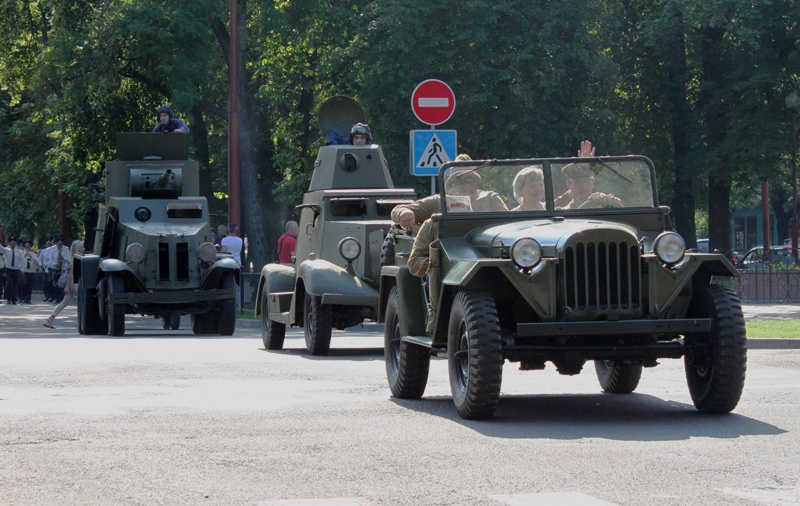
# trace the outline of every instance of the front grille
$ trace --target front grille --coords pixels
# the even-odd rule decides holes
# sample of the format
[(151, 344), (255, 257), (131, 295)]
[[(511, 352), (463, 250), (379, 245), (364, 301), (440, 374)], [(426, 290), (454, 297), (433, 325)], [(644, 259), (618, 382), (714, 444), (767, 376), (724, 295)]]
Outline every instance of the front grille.
[(585, 310), (639, 308), (641, 301), (641, 288), (640, 257), (638, 244), (631, 244), (624, 242), (580, 242), (565, 248), (565, 269), (564, 276), (566, 305), (574, 309)]
[(175, 281), (189, 281), (189, 246), (187, 242), (175, 243), (169, 243), (163, 242), (158, 244), (158, 263), (159, 281), (171, 282), (171, 272), (174, 268), (175, 274)]

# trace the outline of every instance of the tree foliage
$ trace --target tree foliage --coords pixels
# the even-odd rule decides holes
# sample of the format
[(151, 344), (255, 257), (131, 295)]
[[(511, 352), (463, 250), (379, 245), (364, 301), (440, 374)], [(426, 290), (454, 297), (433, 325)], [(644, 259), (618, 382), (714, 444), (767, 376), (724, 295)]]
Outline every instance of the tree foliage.
[[(322, 101), (335, 94), (353, 95), (364, 107), (376, 141), (382, 145), (397, 185), (427, 188), (428, 180), (408, 175), (408, 130), (421, 128), (408, 105), (412, 89), (425, 78), (440, 78), (452, 86), (458, 99), (454, 117), (443, 127), (459, 131), (460, 150), (478, 158), (574, 155), (580, 139), (593, 139), (601, 154), (645, 153), (657, 163), (661, 201), (672, 206), (677, 229), (692, 243), (696, 233), (695, 212), (708, 213), (712, 247), (726, 247), (731, 208), (751, 204), (759, 180), (770, 180), (778, 198), (785, 199), (789, 170), (789, 124), (782, 98), (800, 87), (800, 5), (794, 0), (708, 0), (574, 0), (523, 2), (512, 0), (344, 0), (277, 0), (269, 3), (239, 0), (242, 38), (238, 67), (242, 105), (243, 231), (248, 235), (254, 266), (271, 260), (274, 241), (307, 185), (321, 138), (315, 115)], [(0, 222), (9, 233), (38, 237), (55, 232), (59, 177), (69, 202), (70, 233), (91, 232), (92, 211), (102, 199), (102, 162), (113, 157), (115, 132), (150, 130), (158, 104), (167, 103), (192, 127), (193, 156), (201, 162), (201, 187), (219, 221), (227, 221), (227, 114), (230, 31), (227, 4), (210, 0), (0, 0)]]

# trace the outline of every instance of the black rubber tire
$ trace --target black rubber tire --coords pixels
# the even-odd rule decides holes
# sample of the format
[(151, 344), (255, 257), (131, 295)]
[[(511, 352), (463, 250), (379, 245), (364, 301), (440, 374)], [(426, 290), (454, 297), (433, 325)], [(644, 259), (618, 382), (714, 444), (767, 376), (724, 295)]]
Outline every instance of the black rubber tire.
[(264, 293), (262, 297), (261, 306), (261, 319), (262, 341), (266, 350), (281, 350), (284, 345), (286, 325), (269, 319), (268, 294)]
[(499, 400), (502, 380), (502, 370), (504, 362), (501, 333), (498, 314), (493, 298), (485, 291), (467, 290), (458, 293), (454, 300), (449, 322), (447, 351), (450, 382), (453, 399), (458, 413), (462, 418), (475, 420), (493, 417)]
[(397, 287), (392, 287), (387, 302), (385, 313), (384, 350), (387, 378), (391, 392), (394, 397), (405, 399), (419, 399), (423, 394), (428, 380), (430, 361), (430, 349), (416, 344), (401, 341), (399, 302)]
[(599, 383), (601, 387), (605, 392), (613, 394), (628, 394), (633, 392), (638, 386), (641, 376), (643, 367), (642, 364), (626, 364), (611, 360), (594, 360), (595, 367)]
[(180, 315), (174, 314), (168, 314), (163, 317), (163, 330), (178, 330), (180, 327)]
[[(114, 304), (107, 302), (107, 317), (109, 328), (109, 334), (112, 336), (123, 336), (125, 332), (125, 304)], [(124, 294), (124, 282), (121, 276), (113, 273), (107, 280), (107, 293), (109, 296), (117, 294)]]
[(395, 246), (391, 232), (385, 238), (381, 248), (380, 257), (380, 267), (386, 266), (395, 265)]
[(87, 297), (86, 290), (81, 282), (79, 282), (77, 298), (77, 323), (78, 333), (81, 335), (88, 335), (87, 329), (87, 303), (86, 301)]
[[(225, 336), (231, 336), (235, 332), (236, 322), (236, 302), (235, 298), (229, 298), (227, 299), (222, 299), (219, 304), (219, 312), (215, 318), (215, 327), (218, 334)], [(233, 273), (225, 273), (220, 280), (220, 288), (225, 289), (236, 288), (235, 278)]]
[(195, 335), (208, 335), (214, 333), (214, 315), (212, 310), (206, 313), (196, 314), (191, 314), (191, 322), (192, 330)]
[(720, 414), (727, 413), (733, 410), (739, 402), (745, 381), (747, 354), (747, 343), (744, 318), (738, 297), (733, 290), (720, 285), (706, 285), (695, 292), (689, 307), (689, 318), (711, 318), (712, 329), (710, 333), (694, 333), (685, 335), (685, 343), (687, 350), (684, 360), (688, 386), (694, 404), (698, 410), (705, 413)]
[(306, 292), (304, 302), (304, 331), (307, 350), (313, 355), (328, 355), (330, 347), (332, 328), (332, 310), (330, 305), (323, 305), (319, 296), (312, 296)]

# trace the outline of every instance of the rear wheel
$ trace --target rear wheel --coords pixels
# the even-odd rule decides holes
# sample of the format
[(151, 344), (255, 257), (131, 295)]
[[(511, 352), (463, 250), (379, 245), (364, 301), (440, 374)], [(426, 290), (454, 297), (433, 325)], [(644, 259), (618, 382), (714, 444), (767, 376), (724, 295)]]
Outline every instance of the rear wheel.
[(422, 346), (400, 340), (402, 336), (400, 328), (401, 316), (399, 310), (397, 287), (393, 287), (390, 291), (385, 313), (384, 351), (388, 383), (393, 396), (406, 399), (418, 399), (423, 395), (428, 378), (430, 361), (430, 349)]
[(174, 314), (170, 314), (163, 317), (163, 330), (178, 330), (180, 326), (180, 315)]
[(330, 347), (332, 328), (332, 313), (331, 306), (322, 304), (321, 297), (311, 295), (306, 292), (304, 302), (304, 330), (306, 346), (309, 352), (313, 355), (327, 355), (329, 351)]
[(110, 302), (111, 295), (124, 295), (124, 282), (121, 276), (117, 274), (112, 274), (107, 280), (107, 292), (109, 297), (107, 305), (107, 316), (109, 328), (109, 332), (111, 336), (120, 336), (124, 335), (125, 329), (125, 303), (114, 303)]
[(450, 382), (453, 400), (459, 415), (466, 419), (485, 419), (493, 416), (499, 400), (502, 378), (503, 357), (501, 333), (498, 314), (494, 301), (490, 295), (483, 291), (470, 290), (459, 292), (454, 301), (449, 322), (447, 351)]
[(268, 294), (264, 293), (262, 299), (261, 308), (262, 341), (266, 350), (282, 350), (284, 342), (286, 325), (269, 319)]
[[(220, 300), (219, 313), (215, 320), (217, 333), (224, 336), (229, 336), (234, 333), (236, 324), (236, 298), (229, 298)], [(235, 278), (233, 273), (225, 273), (221, 279), (220, 284), (220, 289), (227, 289), (236, 288)]]
[(637, 387), (641, 377), (643, 364), (627, 364), (623, 361), (605, 360), (594, 360), (595, 366), (598, 379), (601, 387), (605, 392), (615, 394), (628, 394), (633, 392)]
[(711, 331), (707, 333), (694, 333), (685, 335), (685, 342), (687, 353), (684, 358), (688, 386), (693, 401), (697, 409), (702, 412), (718, 414), (731, 412), (738, 403), (744, 386), (747, 358), (745, 325), (740, 302), (734, 290), (719, 285), (706, 285), (696, 291), (690, 305), (689, 318), (711, 318)]
[(205, 335), (212, 334), (214, 330), (214, 319), (213, 310), (206, 313), (196, 314), (191, 315), (192, 332), (197, 335)]

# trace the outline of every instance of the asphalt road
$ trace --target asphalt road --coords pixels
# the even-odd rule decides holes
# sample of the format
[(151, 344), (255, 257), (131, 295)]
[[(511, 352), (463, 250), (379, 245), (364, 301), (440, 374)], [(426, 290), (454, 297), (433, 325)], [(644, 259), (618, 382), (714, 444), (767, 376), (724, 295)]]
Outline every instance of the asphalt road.
[(495, 419), (483, 422), (462, 421), (451, 406), (445, 361), (434, 359), (425, 398), (417, 402), (391, 399), (386, 385), (381, 336), (367, 332), (335, 332), (331, 357), (308, 357), (300, 331), (290, 331), (284, 352), (263, 351), (258, 328), (240, 328), (232, 338), (196, 337), (187, 330), (163, 332), (155, 320), (130, 317), (126, 336), (119, 338), (77, 336), (72, 307), (51, 331), (40, 324), (48, 307), (2, 307), (0, 317), (0, 504), (320, 504), (324, 505), (433, 504), (519, 505), (528, 504), (779, 505), (800, 504), (800, 350), (750, 350), (744, 398), (732, 415), (702, 416), (691, 404), (681, 362), (666, 360), (658, 368), (646, 370), (637, 393), (625, 396), (602, 394), (590, 363), (578, 377), (559, 376), (551, 365), (543, 372), (520, 372), (510, 364), (504, 369), (503, 396)]

